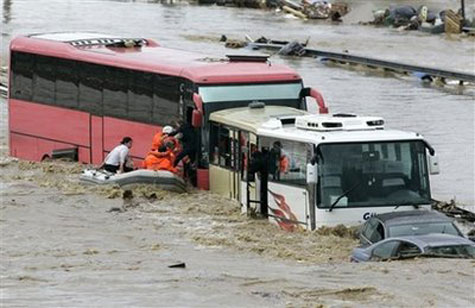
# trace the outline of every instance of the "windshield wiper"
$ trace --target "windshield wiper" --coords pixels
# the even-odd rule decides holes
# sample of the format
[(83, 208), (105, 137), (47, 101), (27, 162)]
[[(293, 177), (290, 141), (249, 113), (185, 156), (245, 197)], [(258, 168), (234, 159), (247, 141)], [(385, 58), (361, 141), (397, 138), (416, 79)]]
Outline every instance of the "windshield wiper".
[(362, 180), (354, 185), (344, 192), (333, 202), (329, 208), (329, 212), (331, 212), (338, 202), (344, 197), (348, 194), (353, 191), (361, 185), (364, 181), (365, 180)]
[(419, 204), (414, 204), (414, 202), (410, 201), (400, 201), (402, 202), (398, 202), (398, 205), (393, 209), (395, 210), (399, 208), (400, 206), (404, 206), (411, 205), (416, 209), (419, 209)]

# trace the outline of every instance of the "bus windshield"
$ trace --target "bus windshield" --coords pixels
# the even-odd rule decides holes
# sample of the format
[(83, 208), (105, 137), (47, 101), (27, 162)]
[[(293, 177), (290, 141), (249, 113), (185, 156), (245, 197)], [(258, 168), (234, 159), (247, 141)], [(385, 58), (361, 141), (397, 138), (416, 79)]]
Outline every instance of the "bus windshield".
[(207, 86), (200, 86), (199, 93), (201, 96), (204, 103), (240, 101), (254, 101), (277, 100), (298, 100), (300, 97), (300, 92), (302, 88), (302, 83), (297, 83), (262, 84), (233, 85)]
[(316, 149), (319, 172), (317, 206), (321, 208), (331, 208), (412, 205), (427, 204), (431, 201), (428, 173), (426, 166), (425, 145), (420, 141), (398, 141), (396, 142), (337, 144), (323, 144)]

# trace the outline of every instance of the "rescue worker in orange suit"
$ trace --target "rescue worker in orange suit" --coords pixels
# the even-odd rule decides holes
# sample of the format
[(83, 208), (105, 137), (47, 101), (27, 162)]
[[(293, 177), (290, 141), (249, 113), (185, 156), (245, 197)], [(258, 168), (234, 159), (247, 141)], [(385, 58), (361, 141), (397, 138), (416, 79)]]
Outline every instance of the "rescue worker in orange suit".
[(175, 159), (175, 155), (174, 151), (175, 145), (173, 141), (169, 140), (162, 146), (156, 151), (150, 151), (147, 155), (142, 166), (146, 169), (151, 170), (163, 170), (172, 172), (177, 174), (177, 169), (173, 166)]
[(157, 151), (164, 143), (163, 141), (174, 131), (173, 127), (167, 125), (162, 128), (162, 131), (156, 133), (153, 138), (151, 150), (153, 151)]
[(288, 156), (282, 148), (282, 145), (280, 141), (275, 141), (270, 152), (270, 157), (269, 162), (270, 164), (269, 169), (270, 173), (275, 180), (280, 180), (280, 173), (288, 173), (290, 168), (290, 164)]

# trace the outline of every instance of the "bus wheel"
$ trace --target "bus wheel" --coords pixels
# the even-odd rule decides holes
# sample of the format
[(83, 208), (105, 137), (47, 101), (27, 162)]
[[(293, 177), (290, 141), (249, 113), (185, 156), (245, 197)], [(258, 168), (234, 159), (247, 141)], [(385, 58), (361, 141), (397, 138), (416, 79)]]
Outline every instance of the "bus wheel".
[(41, 160), (41, 162), (49, 162), (51, 161), (51, 157), (47, 154), (44, 154)]

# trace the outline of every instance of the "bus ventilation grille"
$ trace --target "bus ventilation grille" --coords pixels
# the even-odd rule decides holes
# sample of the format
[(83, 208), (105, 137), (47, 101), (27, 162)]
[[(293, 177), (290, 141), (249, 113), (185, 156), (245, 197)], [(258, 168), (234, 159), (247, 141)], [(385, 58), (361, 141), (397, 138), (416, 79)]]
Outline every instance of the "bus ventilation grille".
[(230, 62), (260, 62), (265, 63), (267, 62), (269, 57), (267, 56), (246, 55), (226, 55)]
[(143, 46), (148, 44), (147, 40), (142, 38), (98, 38), (96, 39), (88, 39), (69, 41), (68, 43), (74, 46), (100, 46), (100, 45), (112, 47), (138, 47)]

